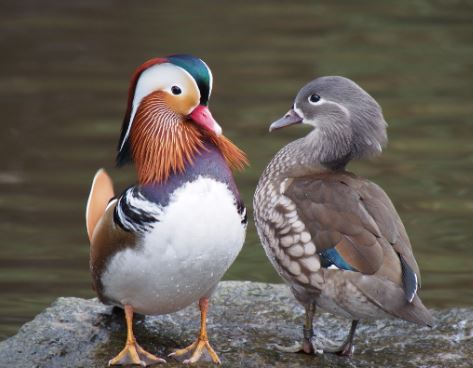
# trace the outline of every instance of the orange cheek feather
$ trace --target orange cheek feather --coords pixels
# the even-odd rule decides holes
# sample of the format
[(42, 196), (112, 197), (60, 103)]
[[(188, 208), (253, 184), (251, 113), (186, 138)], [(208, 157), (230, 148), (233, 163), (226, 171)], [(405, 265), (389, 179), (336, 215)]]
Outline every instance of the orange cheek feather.
[(228, 139), (222, 135), (218, 136), (212, 132), (202, 129), (183, 115), (176, 113), (172, 105), (175, 100), (167, 93), (158, 91), (151, 94), (143, 99), (135, 116), (131, 130), (131, 143), (133, 159), (137, 168), (139, 184), (158, 183), (166, 181), (171, 174), (184, 172), (186, 163), (192, 163), (194, 156), (205, 148), (204, 141), (210, 141), (219, 149), (231, 169), (243, 169), (248, 163), (246, 155)]
[(167, 93), (161, 92), (162, 97), (171, 110), (177, 114), (186, 115), (190, 114), (192, 108), (199, 104), (199, 96), (195, 90), (195, 89), (190, 83), (186, 83), (186, 84), (183, 88), (186, 93), (179, 95), (172, 95)]

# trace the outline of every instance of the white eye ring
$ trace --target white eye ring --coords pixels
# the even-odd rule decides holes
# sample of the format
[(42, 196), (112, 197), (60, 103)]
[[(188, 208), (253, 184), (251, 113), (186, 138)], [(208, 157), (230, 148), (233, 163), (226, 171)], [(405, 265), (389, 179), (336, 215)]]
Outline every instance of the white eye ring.
[(309, 103), (310, 103), (314, 105), (319, 104), (322, 100), (322, 98), (317, 94), (311, 94), (308, 98)]

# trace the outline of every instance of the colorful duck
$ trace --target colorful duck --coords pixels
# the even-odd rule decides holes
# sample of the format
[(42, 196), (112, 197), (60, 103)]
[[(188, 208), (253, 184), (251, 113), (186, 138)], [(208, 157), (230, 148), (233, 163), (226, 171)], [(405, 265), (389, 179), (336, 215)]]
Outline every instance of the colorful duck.
[(118, 147), (117, 165), (134, 162), (139, 182), (115, 197), (111, 178), (101, 169), (95, 176), (88, 201), (86, 213), (87, 230), (90, 243), (90, 265), (94, 287), (101, 301), (124, 309), (127, 326), (126, 347), (114, 358), (110, 360), (109, 365), (137, 364), (144, 366), (165, 361), (146, 351), (136, 342), (132, 327), (133, 314), (158, 315), (175, 312), (197, 301), (201, 312), (201, 327), (197, 340), (186, 348), (175, 351), (171, 356), (191, 355), (184, 363), (197, 362), (206, 348), (214, 363), (220, 363), (219, 358), (209, 343), (206, 328), (206, 321), (209, 299), (217, 284), (241, 250), (245, 238), (247, 221), (246, 211), (232, 174), (232, 169), (242, 169), (247, 163), (244, 153), (221, 134), (222, 130), (207, 108), (212, 88), (212, 72), (201, 59), (188, 55), (174, 55), (169, 57), (151, 59), (136, 69), (130, 83), (127, 107)]

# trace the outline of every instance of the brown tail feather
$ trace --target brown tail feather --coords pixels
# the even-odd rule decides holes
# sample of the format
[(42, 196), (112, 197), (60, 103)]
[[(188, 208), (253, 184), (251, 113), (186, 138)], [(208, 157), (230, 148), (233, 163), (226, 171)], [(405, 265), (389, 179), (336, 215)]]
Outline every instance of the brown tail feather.
[(89, 241), (91, 241), (94, 230), (98, 222), (103, 215), (110, 199), (114, 196), (113, 184), (111, 179), (104, 169), (99, 169), (94, 177), (86, 208), (86, 224)]
[(419, 297), (416, 295), (411, 303), (407, 301), (402, 287), (388, 280), (372, 276), (364, 276), (357, 273), (352, 281), (363, 294), (374, 304), (386, 312), (402, 319), (422, 325), (432, 326), (433, 322), (433, 318), (431, 314), (423, 304)]
[(404, 319), (421, 325), (425, 325), (432, 328), (434, 322), (433, 317), (431, 313), (424, 305), (418, 296), (416, 295), (414, 299), (411, 303), (406, 304), (404, 308), (398, 312), (400, 317)]

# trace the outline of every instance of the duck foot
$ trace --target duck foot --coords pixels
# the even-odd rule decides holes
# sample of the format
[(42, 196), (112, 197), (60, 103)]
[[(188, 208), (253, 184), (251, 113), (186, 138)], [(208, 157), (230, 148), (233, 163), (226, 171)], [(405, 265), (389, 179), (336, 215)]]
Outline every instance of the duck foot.
[(168, 355), (170, 357), (179, 357), (188, 354), (189, 352), (193, 352), (190, 358), (183, 361), (184, 364), (191, 364), (197, 362), (201, 357), (205, 348), (208, 352), (214, 364), (222, 364), (218, 356), (207, 340), (199, 338), (196, 341), (187, 347), (182, 349), (179, 349)]
[[(350, 357), (354, 354), (354, 347), (353, 340), (358, 322), (357, 320), (353, 320), (351, 326), (349, 334), (344, 341), (341, 346), (337, 346), (331, 341), (327, 339), (315, 338), (311, 324), (307, 323), (310, 328), (306, 327), (303, 328), (304, 337), (302, 343), (297, 343), (292, 346), (284, 347), (286, 346), (275, 345), (276, 349), (283, 352), (312, 354), (319, 353), (326, 353), (335, 354), (339, 356)], [(310, 317), (307, 321), (311, 321)]]
[(317, 354), (327, 353), (334, 354), (341, 356), (349, 357), (353, 355), (354, 349), (354, 344), (345, 343), (338, 347), (325, 347), (315, 346), (315, 344), (308, 341), (309, 340), (305, 340), (301, 343), (296, 343), (292, 346), (288, 346), (274, 345), (276, 349), (282, 352), (291, 353)]
[(341, 347), (335, 348), (324, 348), (323, 351), (325, 353), (335, 354), (336, 355), (346, 357), (350, 357), (353, 355), (355, 348), (353, 344), (349, 343), (344, 343)]
[(353, 320), (351, 326), (348, 336), (340, 347), (332, 348), (324, 348), (324, 353), (330, 353), (346, 357), (350, 357), (353, 355), (354, 351), (354, 347), (353, 340), (356, 329), (358, 322), (358, 320)]
[(317, 351), (313, 348), (312, 344), (309, 345), (305, 343), (295, 343), (294, 345), (290, 346), (285, 346), (277, 345), (279, 344), (274, 345), (276, 349), (282, 352), (293, 353), (316, 354), (315, 353), (319, 351)]
[(133, 331), (133, 308), (129, 305), (125, 305), (124, 307), (127, 330), (127, 337), (125, 347), (119, 354), (108, 362), (108, 366), (138, 365), (144, 367), (159, 363), (167, 363), (164, 359), (158, 357), (144, 350), (136, 341)]
[(219, 357), (211, 346), (208, 339), (206, 324), (206, 319), (208, 308), (208, 298), (201, 298), (199, 301), (199, 306), (201, 313), (201, 321), (200, 332), (198, 337), (196, 341), (187, 347), (182, 349), (179, 349), (168, 355), (170, 357), (179, 357), (187, 354), (192, 352), (191, 357), (183, 361), (184, 364), (189, 364), (197, 362), (201, 357), (205, 348), (207, 350), (214, 364), (221, 364)]
[(304, 329), (304, 338), (302, 342), (303, 343), (295, 343), (295, 344), (291, 346), (287, 346), (275, 345), (275, 348), (281, 352), (296, 353), (314, 354), (320, 350), (315, 349), (315, 348), (311, 341), (313, 333), (311, 331), (310, 335), (306, 336), (306, 332)]
[(158, 357), (148, 352), (141, 347), (137, 342), (131, 342), (126, 344), (125, 348), (114, 358), (108, 362), (108, 366), (116, 366), (137, 365), (145, 367), (159, 363), (167, 363), (164, 359)]

